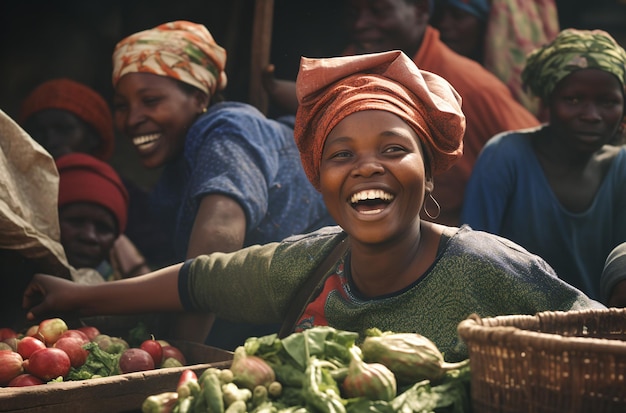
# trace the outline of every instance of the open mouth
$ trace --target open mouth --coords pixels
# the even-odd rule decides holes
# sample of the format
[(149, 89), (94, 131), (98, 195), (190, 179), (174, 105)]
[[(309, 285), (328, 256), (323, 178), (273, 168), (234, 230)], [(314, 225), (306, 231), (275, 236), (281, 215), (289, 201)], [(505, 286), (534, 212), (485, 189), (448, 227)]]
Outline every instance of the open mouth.
[(392, 194), (379, 189), (367, 190), (360, 191), (352, 195), (349, 201), (352, 206), (358, 213), (370, 215), (382, 212), (393, 200), (396, 197)]
[(136, 148), (142, 151), (145, 151), (150, 149), (154, 146), (161, 136), (158, 132), (153, 134), (144, 135), (133, 137), (132, 141)]

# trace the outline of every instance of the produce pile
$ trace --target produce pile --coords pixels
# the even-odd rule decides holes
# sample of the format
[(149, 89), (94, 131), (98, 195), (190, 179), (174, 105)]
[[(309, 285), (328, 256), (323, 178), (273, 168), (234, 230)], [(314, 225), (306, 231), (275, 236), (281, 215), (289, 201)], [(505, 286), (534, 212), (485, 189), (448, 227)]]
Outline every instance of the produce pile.
[(246, 412), (265, 413), (297, 413), (316, 412), (333, 413), (370, 412), (374, 413), (409, 412), (443, 412), (458, 413), (471, 411), (469, 392), (470, 378), (469, 359), (456, 363), (447, 363), (434, 343), (419, 334), (386, 332), (375, 329), (369, 330), (361, 341), (358, 333), (334, 329), (330, 327), (315, 327), (279, 340), (275, 334), (257, 338), (249, 338), (244, 345), (236, 348), (230, 369), (207, 368), (199, 377), (191, 370), (184, 371), (175, 390), (148, 396), (142, 406), (143, 413), (242, 413)]
[(20, 387), (72, 380), (82, 380), (140, 371), (171, 367), (182, 367), (187, 363), (182, 351), (167, 342), (144, 337), (144, 333), (139, 325), (130, 344), (124, 339), (103, 334), (94, 326), (85, 326), (70, 330), (62, 318), (53, 318), (44, 320), (28, 329), (25, 334), (20, 334), (8, 328), (0, 328), (0, 386)]

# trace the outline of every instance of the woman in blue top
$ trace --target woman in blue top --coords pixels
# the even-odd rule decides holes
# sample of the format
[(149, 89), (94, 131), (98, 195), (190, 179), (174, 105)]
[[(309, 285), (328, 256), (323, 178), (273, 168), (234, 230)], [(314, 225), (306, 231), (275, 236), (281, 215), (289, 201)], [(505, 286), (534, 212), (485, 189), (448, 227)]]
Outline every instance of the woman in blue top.
[(474, 229), (488, 231), (510, 239), (544, 258), (555, 270), (560, 277), (595, 299), (599, 299), (600, 276), (606, 259), (613, 248), (626, 239), (626, 147), (608, 145), (623, 132), (624, 106), (624, 87), (626, 80), (626, 52), (604, 31), (563, 30), (550, 44), (530, 53), (522, 75), (525, 85), (549, 107), (550, 117), (547, 124), (535, 129), (508, 132), (495, 136), (484, 148), (472, 174), (463, 211), (463, 221)]
[[(299, 153), (294, 141), (292, 125), (268, 119), (252, 106), (243, 103), (220, 102), (219, 93), (228, 84), (225, 72), (226, 51), (217, 44), (204, 26), (185, 21), (174, 21), (132, 35), (117, 43), (113, 56), (114, 118), (116, 126), (134, 145), (143, 165), (148, 168), (164, 167), (162, 175), (153, 192), (153, 206), (169, 235), (178, 261), (213, 252), (231, 252), (246, 246), (280, 240), (291, 235), (308, 232), (333, 223), (326, 210), (321, 196), (308, 181), (300, 163)], [(239, 331), (224, 328), (227, 323), (211, 328), (215, 339), (208, 342), (222, 348), (233, 348), (248, 336), (271, 331), (246, 329)], [(192, 330), (198, 330), (198, 336), (184, 336), (202, 341), (202, 331), (195, 322)]]

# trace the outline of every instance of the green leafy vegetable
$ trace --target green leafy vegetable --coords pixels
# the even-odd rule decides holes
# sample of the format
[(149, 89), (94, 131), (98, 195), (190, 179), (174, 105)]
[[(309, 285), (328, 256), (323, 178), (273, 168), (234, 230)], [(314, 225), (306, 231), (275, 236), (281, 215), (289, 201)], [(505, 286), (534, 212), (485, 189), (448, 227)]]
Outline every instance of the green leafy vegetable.
[(94, 342), (89, 342), (82, 347), (90, 352), (86, 361), (79, 369), (71, 368), (66, 380), (83, 380), (93, 378), (93, 376), (105, 377), (120, 374), (119, 365), (119, 360), (122, 354), (112, 354), (103, 350)]

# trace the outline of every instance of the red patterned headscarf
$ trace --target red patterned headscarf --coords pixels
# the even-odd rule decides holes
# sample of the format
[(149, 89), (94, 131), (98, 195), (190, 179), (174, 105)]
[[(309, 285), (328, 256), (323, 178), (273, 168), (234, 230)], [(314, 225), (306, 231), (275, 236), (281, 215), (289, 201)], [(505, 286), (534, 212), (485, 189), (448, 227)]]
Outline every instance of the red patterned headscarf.
[(129, 197), (126, 189), (119, 176), (110, 165), (86, 154), (78, 153), (72, 153), (59, 157), (56, 161), (59, 177), (59, 192), (58, 207), (60, 208), (67, 204), (77, 202), (88, 202), (100, 205), (109, 210), (115, 217), (118, 223), (118, 234), (123, 233), (126, 228)]
[(173, 78), (196, 87), (210, 95), (225, 88), (227, 83), (227, 77), (224, 71), (226, 63), (226, 51), (216, 43), (206, 26), (186, 21), (175, 21), (162, 24), (154, 28), (136, 33), (125, 38), (116, 45), (113, 55), (113, 73), (112, 80), (114, 88), (122, 76), (128, 73), (150, 73)]
[(299, 103), (294, 132), (304, 169), (311, 183), (319, 190), (319, 170), (324, 143), (329, 133), (342, 119), (355, 112), (367, 110), (384, 110), (399, 116), (413, 128), (424, 145), (433, 176), (445, 171), (462, 155), (462, 140), (465, 130), (465, 117), (461, 110), (461, 97), (449, 83), (438, 75), (418, 69), (414, 62), (401, 51), (321, 59), (302, 58), (296, 85)]
[(103, 97), (94, 90), (83, 84), (70, 79), (61, 78), (49, 80), (41, 84), (32, 91), (22, 103), (17, 122), (23, 125), (34, 114), (47, 109), (61, 109), (70, 112), (91, 126), (101, 139), (101, 144), (94, 156), (105, 161), (109, 160), (113, 154), (115, 139), (112, 117), (110, 109)]

